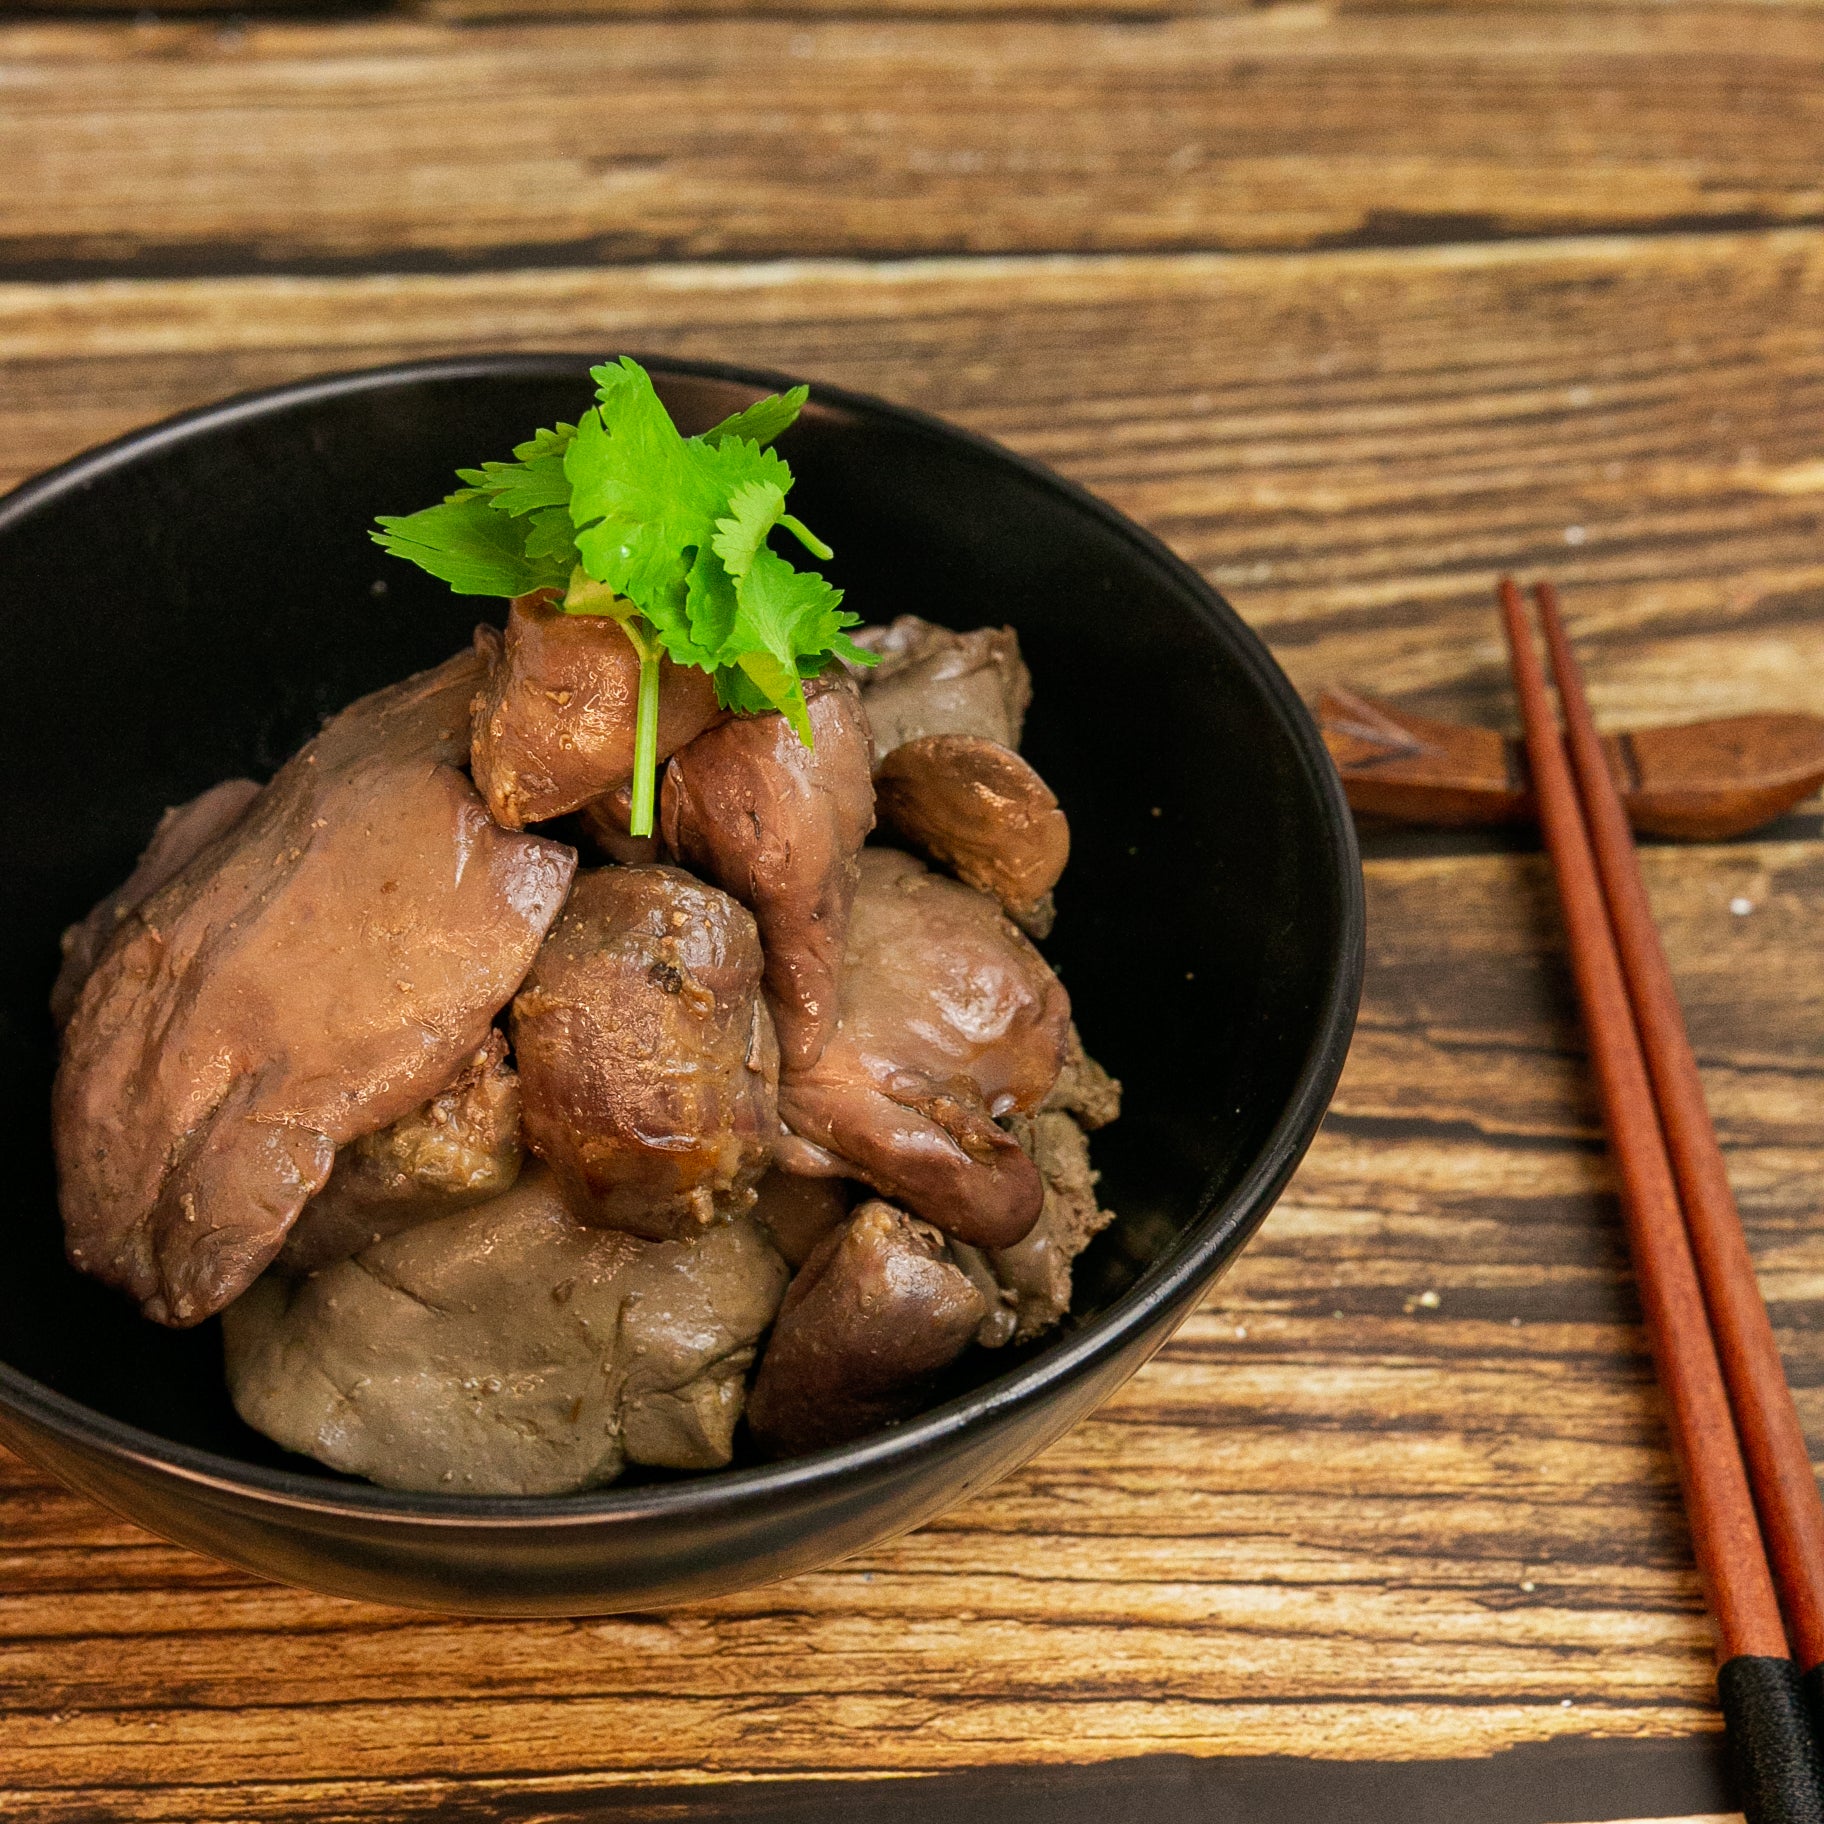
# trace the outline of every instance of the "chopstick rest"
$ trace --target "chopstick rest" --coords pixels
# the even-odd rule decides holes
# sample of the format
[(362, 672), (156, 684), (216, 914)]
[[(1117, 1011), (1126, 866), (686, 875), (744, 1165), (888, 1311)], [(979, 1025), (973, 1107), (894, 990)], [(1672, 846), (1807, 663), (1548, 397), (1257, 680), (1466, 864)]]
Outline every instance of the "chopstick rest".
[(1676, 1186), (1583, 814), (1518, 588), (1503, 578), (1501, 604), (1539, 809), (1560, 899), (1594, 1076), (1622, 1183), (1621, 1201), (1647, 1337), (1666, 1406), (1697, 1565), (1718, 1636), (1719, 1694), (1747, 1824), (1824, 1824), (1824, 1769), (1798, 1697), (1798, 1685)]

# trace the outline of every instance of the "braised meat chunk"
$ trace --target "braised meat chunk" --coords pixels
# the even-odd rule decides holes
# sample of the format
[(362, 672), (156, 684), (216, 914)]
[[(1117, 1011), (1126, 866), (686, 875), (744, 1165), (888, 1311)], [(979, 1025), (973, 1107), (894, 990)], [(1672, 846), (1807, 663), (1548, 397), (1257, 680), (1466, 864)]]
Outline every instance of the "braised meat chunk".
[(782, 714), (737, 717), (699, 736), (671, 759), (663, 785), (662, 828), (667, 846), (678, 859), (732, 893), (755, 913), (766, 953), (765, 984), (787, 1073), (815, 1064), (836, 1016), (838, 979), (858, 873), (857, 858), (874, 821), (867, 725), (854, 684), (838, 670), (804, 685), (814, 744), (807, 749)]
[[(486, 682), (474, 705), (473, 777), (496, 821), (513, 830), (565, 814), (623, 785), (633, 772), (640, 658), (613, 618), (562, 613), (554, 591), (539, 591), (512, 601), (503, 639), (492, 627), (478, 630), (477, 647), (487, 663)], [(699, 669), (677, 667), (667, 658), (661, 664), (657, 755), (661, 761), (721, 716), (711, 678)]]
[(464, 774), (469, 705), (480, 679), (478, 661), (466, 654), (350, 706), (292, 759), (226, 835), (127, 918), (84, 990), (68, 1029), (54, 1092), (53, 1119), (67, 1247), (74, 1264), (128, 1291), (157, 1322), (193, 1324), (236, 1297), (271, 1259), (299, 1211), (330, 1175), (339, 1146), (399, 1119), (441, 1089), (483, 1045), (494, 1016), (517, 989), (563, 901), (575, 863), (571, 849), (499, 828)]
[(611, 1482), (628, 1461), (677, 1469), (709, 1469), (727, 1463), (756, 1341), (776, 1312), (788, 1278), (784, 1265), (751, 1218), (717, 1226), (692, 1243), (657, 1243), (576, 1223), (548, 1172), (531, 1163), (512, 1192), (469, 1211), (418, 1225), (300, 1281), (269, 1273), (223, 1314), (225, 1354), (231, 1395), (246, 1421), (288, 1448), (390, 1487), (476, 1494), (554, 1494)]
[(1054, 1085), (1065, 1054), (1070, 1005), (1062, 985), (1036, 951), (985, 895), (929, 872), (913, 857), (888, 849), (865, 850), (845, 957), (839, 1022), (816, 1066), (782, 1080), (779, 1109), (792, 1133), (839, 1161), (844, 1174), (860, 1179), (962, 1241), (985, 1247), (1008, 1247), (1029, 1230), (1041, 1211), (1042, 1187), (1035, 1165), (996, 1121), (1010, 1114), (1034, 1112)]
[(72, 1015), (82, 987), (127, 915), (182, 871), (196, 855), (238, 821), (261, 789), (252, 779), (235, 778), (222, 781), (186, 803), (166, 810), (134, 869), (122, 885), (96, 905), (81, 922), (66, 929), (61, 940), (62, 964), (50, 997), (53, 1020), (61, 1031)]
[(864, 705), (871, 726), (876, 764), (905, 742), (936, 734), (975, 735), (1017, 751), (1031, 694), (1031, 681), (1012, 628), (981, 628), (959, 633), (911, 615), (902, 615), (889, 624), (857, 630), (854, 643), (879, 655), (878, 666), (862, 672)]
[(760, 986), (763, 960), (754, 918), (733, 899), (673, 866), (585, 870), (511, 1010), (511, 1034), (521, 1078), (525, 1142), (553, 1168), (578, 1218), (657, 1238), (694, 1233), (717, 1218), (752, 1206), (754, 1185), (770, 1163), (777, 1126), (778, 1049)]
[(876, 1200), (863, 1204), (848, 1223), (828, 1236), (792, 1280), (764, 1353), (748, 1407), (749, 1426), (761, 1448), (773, 1456), (795, 1455), (851, 1440), (915, 1412), (928, 1401), (934, 1377), (966, 1349), (985, 1313), (983, 1296), (949, 1257), (940, 1234), (887, 1203)]
[(1053, 919), (1052, 892), (1069, 858), (1069, 827), (1058, 801), (1030, 763), (1006, 746), (973, 735), (931, 735), (901, 744), (881, 762), (875, 781), (881, 820), (914, 848), (967, 883), (996, 897), (1011, 918), (1036, 937), (1048, 935)]
[(329, 1180), (304, 1208), (276, 1257), (276, 1269), (291, 1274), (309, 1272), (355, 1253), (388, 1234), (481, 1203), (510, 1189), (523, 1163), (518, 1077), (506, 1059), (506, 1040), (492, 1028), (483, 1046), (443, 1091), (401, 1119), (340, 1149)]

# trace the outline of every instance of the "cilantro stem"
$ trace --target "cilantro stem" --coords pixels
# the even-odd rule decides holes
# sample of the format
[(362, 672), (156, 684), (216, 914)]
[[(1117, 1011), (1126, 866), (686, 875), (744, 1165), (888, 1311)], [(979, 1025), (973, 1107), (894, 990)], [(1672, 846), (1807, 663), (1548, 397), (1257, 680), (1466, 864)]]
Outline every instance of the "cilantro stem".
[(651, 836), (653, 826), (659, 709), (660, 653), (657, 642), (634, 639), (641, 661), (638, 693), (629, 831), (635, 837)]

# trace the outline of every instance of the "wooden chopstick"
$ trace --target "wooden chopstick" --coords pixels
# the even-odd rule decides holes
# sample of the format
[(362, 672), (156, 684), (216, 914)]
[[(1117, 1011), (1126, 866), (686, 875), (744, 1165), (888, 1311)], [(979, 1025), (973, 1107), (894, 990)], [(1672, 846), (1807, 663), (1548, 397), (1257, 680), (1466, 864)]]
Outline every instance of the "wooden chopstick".
[(1718, 1688), (1746, 1818), (1754, 1824), (1824, 1824), (1824, 1767), (1805, 1715), (1677, 1189), (1580, 803), (1518, 587), (1502, 579), (1501, 604), (1543, 830), (1561, 902), (1594, 1075), (1622, 1185), (1621, 1200), (1646, 1331), (1665, 1402), (1697, 1564), (1718, 1637)]
[(1645, 890), (1632, 835), (1602, 748), (1552, 585), (1541, 583), (1534, 590), (1562, 710), (1566, 738), (1598, 870), (1685, 1214), (1686, 1224), (1777, 1588), (1815, 1719), (1819, 1714), (1820, 1670), (1824, 1665), (1824, 1508), (1799, 1417), (1756, 1277), (1662, 944)]

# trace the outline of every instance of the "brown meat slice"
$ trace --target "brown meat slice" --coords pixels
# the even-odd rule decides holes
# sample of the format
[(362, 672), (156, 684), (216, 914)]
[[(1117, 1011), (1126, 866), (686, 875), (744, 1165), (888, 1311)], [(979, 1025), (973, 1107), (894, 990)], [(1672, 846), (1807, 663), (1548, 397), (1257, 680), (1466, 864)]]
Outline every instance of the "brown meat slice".
[(678, 859), (736, 896), (755, 913), (766, 954), (765, 981), (785, 1071), (801, 1070), (816, 1062), (835, 1018), (842, 958), (858, 872), (856, 859), (875, 820), (867, 726), (854, 684), (834, 669), (804, 686), (814, 745), (807, 749), (779, 713), (737, 717), (701, 735), (673, 757), (663, 781), (662, 828), (667, 846)]
[[(503, 639), (492, 627), (478, 630), (476, 647), (488, 664), (486, 683), (474, 706), (472, 773), (496, 821), (513, 830), (573, 811), (629, 781), (633, 770), (639, 659), (627, 636), (611, 617), (563, 614), (555, 591), (539, 591), (512, 601)], [(710, 675), (694, 667), (679, 667), (662, 659), (657, 759), (661, 762), (721, 715)]]
[(935, 734), (976, 735), (1017, 751), (1031, 694), (1031, 682), (1012, 627), (982, 627), (961, 634), (912, 615), (902, 615), (888, 625), (863, 628), (854, 635), (855, 643), (879, 655), (879, 664), (871, 670), (856, 669), (863, 682), (863, 702), (871, 725), (876, 763), (908, 741)]
[(1055, 1083), (1065, 1052), (1070, 1005), (1064, 988), (1037, 952), (984, 894), (926, 871), (915, 858), (890, 849), (865, 850), (846, 952), (839, 1023), (816, 1066), (781, 1081), (780, 1113), (793, 1134), (843, 1161), (845, 1170), (962, 1241), (985, 1247), (1009, 1246), (1028, 1231), (1040, 1213), (1043, 1192), (1037, 1169), (996, 1120), (1036, 1110)]
[(983, 1296), (949, 1257), (940, 1234), (883, 1201), (865, 1202), (843, 1228), (829, 1235), (790, 1282), (748, 1402), (749, 1424), (758, 1445), (770, 1456), (791, 1456), (846, 1442), (915, 1413), (931, 1396), (933, 1378), (967, 1348), (984, 1316)]
[(280, 1271), (294, 1275), (310, 1272), (354, 1254), (388, 1234), (481, 1203), (510, 1189), (523, 1162), (518, 1076), (507, 1062), (504, 1036), (492, 1028), (483, 1046), (444, 1090), (413, 1112), (339, 1150), (332, 1175), (295, 1221), (273, 1264)]
[(518, 987), (563, 901), (576, 860), (568, 847), (499, 829), (461, 769), (479, 663), (467, 654), (351, 705), (284, 767), (235, 827), (129, 917), (82, 992), (66, 1035), (52, 1105), (67, 1249), (74, 1264), (129, 1292), (157, 1322), (196, 1323), (240, 1293), (275, 1254), (296, 1215), (329, 1176), (338, 1147), (397, 1120), (443, 1087), (484, 1042), (494, 1016)]
[(584, 871), (512, 1008), (511, 1030), (521, 1081), (526, 1143), (555, 1170), (578, 1218), (655, 1238), (694, 1233), (717, 1218), (752, 1206), (754, 1185), (770, 1163), (777, 1126), (778, 1051), (761, 990), (762, 954), (753, 918), (738, 902), (675, 867), (653, 866)]
[(1011, 749), (979, 736), (946, 734), (921, 737), (898, 746), (881, 763), (874, 781), (881, 819), (914, 848), (973, 887), (993, 895), (1013, 919), (1034, 936), (1047, 936), (1054, 918), (1052, 892), (1069, 858), (1069, 826), (1056, 798), (1030, 763)]
[(225, 1356), (231, 1395), (246, 1421), (288, 1448), (394, 1488), (486, 1495), (557, 1494), (609, 1483), (629, 1461), (673, 1469), (709, 1469), (728, 1463), (755, 1343), (777, 1310), (789, 1276), (758, 1224), (745, 1217), (717, 1226), (692, 1243), (657, 1243), (576, 1223), (548, 1172), (531, 1162), (513, 1191), (469, 1211), (418, 1225), (301, 1281), (269, 1273), (223, 1314)]
[(187, 803), (166, 809), (131, 874), (122, 885), (96, 905), (82, 921), (66, 929), (61, 939), (62, 964), (50, 997), (52, 1017), (60, 1031), (68, 1023), (84, 983), (127, 915), (185, 868), (198, 853), (237, 822), (261, 789), (252, 779), (234, 778), (218, 783)]

